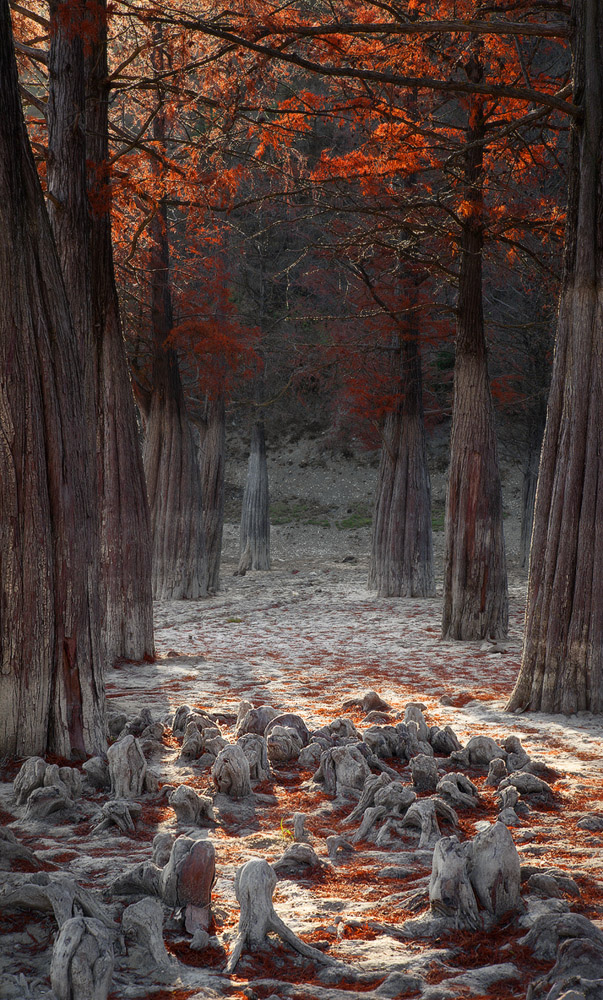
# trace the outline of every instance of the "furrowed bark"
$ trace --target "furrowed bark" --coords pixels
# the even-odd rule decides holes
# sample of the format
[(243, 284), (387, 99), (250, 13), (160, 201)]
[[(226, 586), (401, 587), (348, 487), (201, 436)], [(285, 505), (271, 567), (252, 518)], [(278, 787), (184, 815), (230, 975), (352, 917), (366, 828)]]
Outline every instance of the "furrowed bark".
[(507, 708), (550, 712), (603, 711), (603, 345), (601, 334), (603, 323), (603, 8), (594, 0), (573, 4), (576, 28), (574, 55), (574, 98), (584, 109), (583, 118), (572, 126), (570, 181), (565, 261), (553, 369), (537, 490), (530, 564), (525, 635), (521, 671)]
[[(482, 287), (483, 221), (483, 148), (479, 141), (484, 135), (483, 103), (480, 97), (471, 97), (470, 102), (469, 148), (465, 160), (465, 192), (466, 214), (462, 227), (454, 385), (454, 396), (449, 479), (446, 508), (446, 544), (442, 635), (445, 639), (471, 640), (506, 636), (508, 622), (507, 580), (502, 520), (502, 499), (484, 330)], [(481, 64), (473, 57), (466, 69), (471, 78), (481, 78)]]
[(92, 323), (97, 376), (99, 493), (101, 510), (101, 552), (103, 595), (105, 604), (105, 635), (108, 663), (120, 658), (138, 660), (154, 654), (151, 576), (151, 527), (135, 406), (125, 352), (115, 280), (111, 233), (111, 189), (108, 163), (107, 0), (97, 0), (90, 15), (93, 20), (86, 44), (88, 186), (92, 208), (90, 223), (90, 240)]
[(151, 259), (152, 283), (152, 317), (154, 352), (152, 397), (147, 422), (143, 455), (151, 515), (153, 546), (153, 563), (152, 578), (154, 598), (164, 600), (195, 599), (207, 595), (207, 571), (202, 504), (202, 486), (196, 445), (192, 428), (187, 415), (177, 356), (174, 348), (164, 346), (172, 327), (172, 309), (169, 279), (169, 255), (165, 204), (161, 203), (150, 227), (153, 244)]
[(430, 485), (423, 413), (421, 363), (417, 330), (408, 330), (394, 352), (400, 381), (399, 388), (400, 398), (394, 411), (386, 416), (374, 513), (368, 586), (380, 596), (432, 596), (435, 592), (433, 559)]
[(0, 283), (6, 298), (0, 313), (0, 683), (0, 754), (38, 754), (51, 751), (65, 756), (94, 753), (104, 749), (104, 697), (100, 627), (94, 463), (87, 425), (89, 400), (81, 376), (85, 370), (82, 346), (74, 331), (60, 265), (23, 121), (7, 1), (0, 0), (0, 232)]
[[(143, 458), (150, 508), (153, 545), (152, 585), (154, 598), (164, 600), (195, 599), (207, 595), (207, 569), (202, 504), (202, 488), (196, 441), (187, 413), (176, 350), (166, 345), (173, 326), (168, 221), (165, 199), (160, 198), (150, 224), (151, 317), (153, 348), (152, 391), (147, 421)], [(166, 147), (166, 116), (161, 109), (153, 121), (153, 136), (160, 149)], [(154, 53), (154, 69), (159, 75), (164, 67), (160, 30), (156, 27), (157, 43)]]

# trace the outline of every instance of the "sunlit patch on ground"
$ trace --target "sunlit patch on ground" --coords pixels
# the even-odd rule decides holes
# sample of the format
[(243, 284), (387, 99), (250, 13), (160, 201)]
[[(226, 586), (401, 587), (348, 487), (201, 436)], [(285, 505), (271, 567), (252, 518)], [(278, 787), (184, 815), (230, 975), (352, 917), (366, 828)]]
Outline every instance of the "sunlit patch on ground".
[[(319, 594), (304, 585), (308, 573), (249, 574), (243, 579), (226, 579), (226, 591), (206, 601), (158, 605), (157, 661), (121, 666), (108, 674), (109, 707), (134, 715), (146, 707), (159, 719), (184, 704), (220, 715), (222, 734), (231, 741), (240, 698), (302, 715), (311, 730), (345, 714), (361, 730), (368, 725), (358, 707), (342, 712), (342, 703), (374, 688), (391, 706), (391, 720), (396, 721), (410, 700), (423, 704), (429, 725), (452, 726), (462, 743), (478, 733), (502, 740), (511, 733), (518, 735), (529, 754), (549, 766), (544, 776), (555, 792), (554, 803), (536, 803), (512, 832), (522, 863), (565, 870), (578, 882), (582, 896), (571, 900), (572, 908), (599, 922), (603, 917), (600, 863), (603, 835), (576, 827), (581, 814), (603, 808), (600, 761), (603, 754), (602, 721), (586, 717), (509, 716), (502, 711), (518, 670), (523, 613), (521, 600), (512, 601), (509, 651), (493, 654), (480, 643), (450, 643), (439, 640), (440, 600), (367, 600), (364, 578), (357, 567), (333, 567)], [(380, 851), (370, 839), (329, 860), (324, 840), (333, 833), (349, 839), (357, 828), (344, 823), (354, 803), (333, 802), (313, 779), (313, 770), (292, 764), (275, 767), (271, 780), (255, 784), (252, 810), (218, 809), (218, 823), (205, 832), (215, 843), (217, 878), (213, 896), (214, 924), (220, 944), (196, 953), (185, 935), (166, 929), (166, 947), (184, 969), (182, 984), (159, 983), (131, 997), (180, 1000), (202, 995), (188, 976), (223, 972), (240, 915), (233, 886), (236, 869), (253, 856), (275, 862), (291, 843), (294, 813), (305, 813), (305, 828), (324, 867), (283, 872), (274, 895), (275, 910), (304, 941), (364, 970), (363, 982), (340, 980), (336, 988), (359, 993), (374, 990), (390, 971), (387, 963), (402, 954), (419, 957), (435, 946), (445, 958), (431, 959), (421, 973), (428, 984), (442, 983), (468, 969), (501, 962), (514, 962), (521, 974), (517, 981), (492, 986), (482, 1000), (524, 1000), (529, 982), (548, 968), (518, 943), (524, 932), (511, 920), (492, 933), (458, 933), (436, 941), (403, 941), (398, 928), (426, 910), (428, 868), (417, 863), (409, 874), (385, 878), (379, 874), (397, 852), (414, 852), (419, 841), (412, 834)], [(0, 822), (40, 855), (45, 870), (65, 872), (89, 888), (102, 889), (129, 866), (150, 859), (152, 839), (159, 832), (182, 833), (163, 787), (186, 783), (203, 795), (213, 792), (210, 768), (179, 760), (181, 738), (168, 727), (150, 764), (160, 777), (159, 792), (145, 798), (136, 831), (125, 836), (114, 827), (94, 837), (94, 815), (52, 819), (43, 830), (15, 817), (9, 789), (20, 762), (0, 770)], [(271, 981), (303, 985), (303, 1000), (311, 1000), (323, 982), (311, 960), (294, 960), (290, 949), (275, 940), (266, 951), (244, 956), (232, 977), (219, 979), (221, 996), (241, 997), (250, 984), (261, 999), (277, 991)], [(26, 977), (39, 968), (53, 928), (51, 919), (0, 913), (0, 933), (23, 934), (37, 922), (44, 932), (22, 946), (18, 959)], [(493, 821), (499, 811), (494, 790), (485, 785), (487, 768), (463, 768), (480, 791), (479, 807), (459, 812), (458, 838), (473, 838), (479, 821)], [(389, 761), (405, 783), (411, 780), (406, 762)], [(459, 987), (458, 999), (469, 994)]]

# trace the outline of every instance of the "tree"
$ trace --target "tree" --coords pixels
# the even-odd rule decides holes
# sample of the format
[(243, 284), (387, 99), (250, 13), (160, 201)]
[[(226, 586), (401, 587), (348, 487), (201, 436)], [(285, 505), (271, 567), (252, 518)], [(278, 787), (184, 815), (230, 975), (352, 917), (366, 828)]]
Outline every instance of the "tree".
[[(484, 99), (479, 94), (469, 97), (469, 121), (463, 171), (464, 198), (463, 203), (454, 378), (454, 398), (446, 508), (446, 548), (442, 637), (465, 640), (506, 636), (508, 621), (508, 600), (502, 517), (502, 494), (498, 464), (493, 409), (489, 380), (484, 326), (482, 265), (484, 237), (483, 172), (483, 145), (485, 137)], [(483, 68), (478, 47), (474, 45), (465, 67), (469, 80), (478, 83), (483, 79)]]
[[(120, 657), (136, 660), (153, 654), (152, 597), (150, 583), (150, 526), (134, 403), (125, 356), (115, 285), (111, 239), (111, 171), (108, 154), (108, 101), (110, 84), (107, 63), (107, 13), (105, 0), (92, 4), (54, 0), (49, 7), (49, 54), (25, 46), (39, 66), (48, 65), (48, 79), (46, 180), (49, 212), (57, 245), (71, 311), (85, 362), (83, 377), (89, 413), (86, 422), (97, 457), (101, 568), (101, 599), (103, 603), (103, 637), (109, 663)], [(25, 22), (43, 20), (34, 12), (21, 11)]]
[(8, 297), (0, 314), (0, 418), (2, 429), (0, 452), (0, 704), (0, 754), (55, 753), (65, 756), (98, 752), (105, 746), (103, 666), (98, 586), (97, 529), (95, 506), (95, 463), (86, 428), (87, 408), (81, 376), (84, 360), (71, 318), (60, 266), (22, 115), (7, 0), (0, 0), (0, 278)]
[[(483, 186), (487, 175), (490, 188), (496, 176), (491, 151), (486, 176), (485, 152), (509, 143), (509, 137), (516, 128), (517, 100), (535, 99), (538, 95), (530, 83), (531, 61), (526, 61), (517, 41), (521, 34), (542, 37), (563, 37), (568, 30), (561, 24), (515, 24), (509, 21), (477, 19), (473, 3), (461, 4), (454, 16), (429, 19), (430, 8), (386, 21), (380, 5), (369, 2), (355, 6), (353, 13), (344, 0), (313, 10), (311, 17), (302, 5), (288, 5), (286, 11), (269, 10), (238, 34), (237, 29), (250, 12), (235, 8), (228, 23), (203, 28), (228, 41), (236, 41), (266, 55), (342, 83), (348, 113), (376, 118), (377, 160), (362, 167), (369, 187), (371, 171), (377, 188), (379, 176), (390, 170), (388, 155), (400, 174), (416, 172), (417, 149), (427, 151), (432, 173), (446, 148), (453, 150), (440, 165), (448, 175), (448, 192), (439, 180), (436, 195), (426, 200), (432, 213), (443, 208), (460, 228), (454, 409), (446, 525), (446, 555), (443, 635), (451, 638), (470, 639), (505, 635), (507, 626), (506, 568), (502, 524), (502, 502), (483, 315), (482, 261), (486, 223)], [(402, 114), (394, 92), (402, 87), (456, 95), (457, 105), (430, 117), (427, 131), (420, 117)], [(487, 51), (489, 73), (496, 69), (503, 77), (502, 85), (485, 80), (481, 34), (492, 34)], [(559, 96), (542, 93), (541, 103), (573, 111)], [(469, 124), (463, 128), (460, 117), (463, 100), (467, 105)], [(538, 121), (542, 108), (525, 114), (526, 121)], [(404, 38), (404, 75), (400, 71), (400, 38)], [(347, 158), (353, 170), (360, 154), (355, 148)], [(516, 85), (517, 74), (526, 82), (522, 89)], [(396, 151), (390, 136), (402, 139)], [(388, 70), (384, 70), (384, 46), (388, 54)], [(464, 145), (459, 148), (458, 133), (463, 132)], [(468, 33), (468, 20), (476, 30)], [(376, 537), (385, 537), (382, 526)]]
[(525, 637), (521, 669), (508, 709), (571, 713), (581, 710), (600, 712), (603, 708), (603, 356), (601, 329), (603, 321), (603, 233), (601, 226), (603, 179), (603, 10), (596, 0), (574, 3), (575, 31), (573, 73), (574, 100), (583, 113), (572, 125), (569, 197), (564, 270), (551, 384), (537, 490), (531, 550)]
[(88, 167), (88, 192), (91, 203), (89, 256), (93, 352), (96, 364), (98, 420), (98, 457), (103, 594), (105, 605), (104, 633), (109, 663), (118, 657), (139, 660), (153, 655), (153, 612), (151, 582), (151, 528), (134, 399), (127, 364), (115, 279), (111, 230), (112, 201), (108, 135), (109, 78), (107, 60), (107, 0), (96, 0), (88, 15), (92, 22), (88, 27), (84, 52), (86, 80), (86, 155)]
[(206, 402), (200, 434), (201, 442), (200, 446), (201, 458), (204, 526), (208, 569), (208, 592), (217, 593), (220, 588), (220, 570), (224, 515), (225, 489), (224, 471), (225, 465), (225, 396), (221, 394), (214, 398), (208, 398)]
[(153, 543), (153, 591), (156, 599), (171, 600), (203, 597), (207, 592), (207, 568), (202, 501), (202, 488), (197, 450), (192, 427), (188, 419), (177, 354), (173, 347), (166, 346), (173, 324), (169, 269), (168, 223), (165, 202), (160, 202), (150, 226), (152, 245), (150, 260), (152, 296), (152, 330), (154, 350), (152, 370), (152, 386), (145, 421), (144, 465), (151, 512)]
[(270, 529), (267, 461), (264, 423), (261, 418), (252, 422), (249, 460), (246, 483), (243, 495), (240, 529), (240, 553), (237, 573), (244, 575), (248, 569), (263, 570), (270, 570)]
[(405, 596), (426, 597), (435, 595), (431, 514), (431, 498), (422, 397), (423, 393), (419, 338), (412, 316), (408, 328), (397, 340), (393, 351), (399, 374), (399, 398), (394, 409), (385, 419), (373, 522), (369, 586), (377, 590), (378, 596)]
[[(149, 230), (151, 243), (149, 265), (151, 276), (151, 319), (153, 348), (152, 385), (145, 420), (144, 464), (151, 514), (153, 545), (153, 593), (156, 598), (165, 600), (196, 599), (207, 595), (207, 567), (199, 460), (193, 430), (188, 418), (176, 350), (168, 342), (174, 324), (171, 285), (167, 204), (161, 190), (162, 165), (154, 160), (154, 168), (159, 180), (159, 198), (153, 207)], [(161, 86), (158, 82), (159, 108), (153, 123), (153, 134), (158, 150), (162, 153), (166, 145), (166, 114), (162, 105)], [(160, 33), (157, 32), (153, 66), (158, 77), (164, 67), (164, 54)]]

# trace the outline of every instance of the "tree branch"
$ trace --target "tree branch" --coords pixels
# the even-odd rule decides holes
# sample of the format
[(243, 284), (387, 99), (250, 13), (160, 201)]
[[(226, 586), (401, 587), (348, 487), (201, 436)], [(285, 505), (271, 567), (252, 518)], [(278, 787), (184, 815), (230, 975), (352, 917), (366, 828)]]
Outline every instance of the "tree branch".
[(265, 43), (259, 43), (226, 29), (202, 21), (183, 18), (180, 22), (181, 26), (204, 33), (265, 56), (300, 67), (320, 76), (344, 79), (354, 79), (413, 89), (420, 89), (452, 94), (481, 94), (487, 97), (508, 98), (549, 107), (573, 117), (581, 117), (581, 108), (551, 95), (530, 88), (437, 79), (429, 77), (416, 77), (394, 73), (335, 66), (331, 64), (323, 64)]
[(48, 53), (44, 50), (34, 48), (30, 46), (26, 45), (15, 38), (14, 41), (14, 45), (17, 50), (18, 51), (34, 61), (48, 65)]

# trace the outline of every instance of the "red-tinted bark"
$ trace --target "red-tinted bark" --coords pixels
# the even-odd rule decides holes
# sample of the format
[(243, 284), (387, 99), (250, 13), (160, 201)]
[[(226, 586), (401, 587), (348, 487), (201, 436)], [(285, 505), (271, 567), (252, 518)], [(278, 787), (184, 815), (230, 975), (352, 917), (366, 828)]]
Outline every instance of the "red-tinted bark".
[[(485, 136), (482, 98), (472, 97), (470, 101), (470, 120), (464, 170), (466, 215), (462, 226), (454, 384), (454, 397), (449, 478), (446, 509), (446, 544), (442, 635), (447, 638), (466, 640), (506, 636), (508, 621), (507, 581), (502, 519), (502, 499), (484, 328), (482, 278), (483, 234), (483, 147), (480, 142)], [(470, 79), (480, 80), (482, 71), (479, 60), (473, 56), (466, 68)]]
[(572, 128), (572, 149), (565, 263), (551, 385), (538, 481), (531, 549), (526, 626), (522, 667), (508, 708), (570, 713), (580, 710), (603, 711), (603, 344), (601, 333), (603, 326), (603, 7), (595, 0), (573, 4), (576, 28), (574, 59), (574, 100), (583, 107), (583, 116)]
[(0, 0), (0, 285), (5, 296), (0, 314), (0, 705), (0, 754), (31, 754), (53, 751), (64, 756), (100, 751), (104, 745), (104, 698), (98, 575), (94, 453), (89, 446), (87, 402), (82, 381), (84, 357), (72, 323), (57, 253), (23, 121), (11, 35), (8, 2)]
[(151, 529), (136, 412), (124, 346), (115, 281), (110, 221), (111, 193), (108, 166), (108, 89), (106, 0), (96, 0), (89, 15), (92, 20), (86, 38), (86, 111), (88, 180), (92, 209), (90, 221), (90, 281), (93, 354), (96, 362), (98, 451), (102, 580), (105, 611), (104, 628), (108, 662), (119, 657), (135, 660), (154, 655), (151, 576)]

